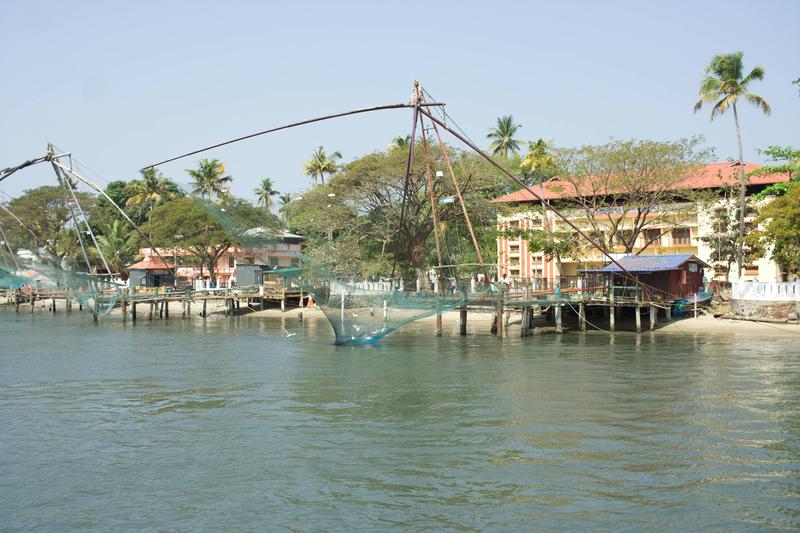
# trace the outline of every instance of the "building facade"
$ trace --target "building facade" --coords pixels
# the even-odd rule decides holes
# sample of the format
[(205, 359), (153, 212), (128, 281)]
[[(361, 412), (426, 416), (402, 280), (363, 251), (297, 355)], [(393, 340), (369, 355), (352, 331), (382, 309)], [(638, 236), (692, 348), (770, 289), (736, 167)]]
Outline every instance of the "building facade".
[[(639, 212), (620, 207), (615, 213), (615, 205), (606, 206), (601, 216), (593, 216), (594, 228), (584, 208), (562, 207), (562, 212), (580, 229), (598, 239), (604, 239), (611, 254), (615, 259), (640, 252), (650, 255), (692, 254), (708, 264), (719, 264), (719, 246), (706, 241), (722, 234), (715, 226), (714, 210), (723, 208), (724, 200), (720, 199), (718, 203), (678, 202), (651, 207), (645, 218), (650, 217), (653, 222), (642, 225)], [(581, 239), (582, 245), (576, 254), (559, 257), (560, 261), (541, 252), (531, 250), (528, 240), (513, 234), (530, 230), (576, 233), (551, 211), (542, 207), (542, 202), (525, 189), (496, 198), (493, 202), (510, 207), (506, 213), (499, 215), (497, 228), (501, 234), (497, 240), (498, 271), (502, 277), (505, 272), (513, 279), (543, 279), (552, 282), (558, 279), (577, 277), (580, 270), (600, 269), (609, 262), (604, 254)], [(706, 165), (690, 179), (676, 183), (675, 188), (702, 190), (711, 194), (726, 187), (737, 186), (739, 178), (739, 164), (718, 163)], [(779, 267), (766, 255), (745, 266), (742, 280), (774, 281), (780, 279)], [(573, 190), (565, 181), (552, 180), (533, 188), (544, 201), (555, 203), (569, 198), (566, 191)], [(748, 195), (755, 194), (770, 184), (789, 180), (788, 174), (767, 174), (748, 178)], [(721, 269), (708, 271), (708, 278), (737, 280), (737, 270), (734, 264), (728, 273)], [(624, 239), (627, 226), (643, 228), (632, 244), (632, 232)], [(757, 214), (757, 206), (748, 210), (745, 221), (750, 225)], [(746, 163), (746, 169), (749, 173), (760, 166)], [(615, 234), (621, 238), (608, 243), (607, 236)], [(607, 228), (617, 225), (619, 230), (603, 231), (603, 224)]]

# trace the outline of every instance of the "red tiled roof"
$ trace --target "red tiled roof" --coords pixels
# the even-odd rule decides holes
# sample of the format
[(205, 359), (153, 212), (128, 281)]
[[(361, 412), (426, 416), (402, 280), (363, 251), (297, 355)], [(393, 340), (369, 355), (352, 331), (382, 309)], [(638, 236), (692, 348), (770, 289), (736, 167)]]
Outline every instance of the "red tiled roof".
[(168, 264), (163, 261), (157, 256), (147, 256), (142, 260), (127, 267), (128, 270), (169, 270), (174, 268), (173, 265)]
[[(739, 180), (738, 163), (712, 163), (703, 166), (690, 177), (676, 184), (674, 189), (702, 189), (720, 187), (726, 185), (737, 185)], [(541, 198), (551, 200), (575, 195), (575, 188), (573, 184), (562, 180), (555, 179), (540, 185), (531, 187)], [(509, 203), (539, 201), (529, 190), (522, 189), (497, 198), (491, 201), (497, 203)], [(766, 174), (748, 177), (748, 185), (766, 185), (790, 180), (788, 174)], [(746, 173), (761, 168), (761, 165), (744, 162)]]

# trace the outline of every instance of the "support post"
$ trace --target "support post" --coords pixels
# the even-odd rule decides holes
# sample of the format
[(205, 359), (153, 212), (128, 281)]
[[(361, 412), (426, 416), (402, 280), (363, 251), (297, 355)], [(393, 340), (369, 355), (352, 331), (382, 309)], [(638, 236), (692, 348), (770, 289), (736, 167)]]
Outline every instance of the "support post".
[(131, 320), (135, 322), (137, 318), (137, 308), (136, 310), (137, 305), (136, 302), (132, 302), (131, 307)]
[(529, 328), (528, 324), (530, 315), (530, 307), (523, 307), (522, 311), (522, 315), (520, 329), (520, 337), (527, 337), (529, 333)]
[(497, 291), (496, 312), (496, 331), (498, 338), (502, 338), (503, 334), (503, 292), (502, 285), (498, 284), (500, 286)]
[(655, 329), (657, 317), (657, 308), (655, 305), (651, 305), (650, 308), (650, 330), (652, 331)]
[(555, 307), (555, 332), (561, 334), (559, 333), (563, 333), (562, 322), (562, 304), (558, 303)]
[(204, 298), (203, 300), (202, 313), (202, 317), (205, 318), (207, 317), (207, 298)]
[(460, 322), (459, 320), (460, 334), (462, 336), (467, 336), (467, 310), (465, 306), (460, 309)]
[[(51, 308), (53, 313), (57, 312), (56, 311), (56, 300), (54, 296), (51, 300)], [(695, 318), (696, 316), (696, 309), (695, 311)]]
[(579, 302), (579, 322), (581, 331), (586, 331), (586, 306), (584, 302)]
[(667, 306), (665, 309), (665, 313), (667, 322), (670, 322), (671, 320), (671, 305), (668, 301)]
[(171, 303), (167, 300), (166, 300), (163, 305), (164, 305), (164, 317), (165, 319), (169, 319), (169, 303)]
[(609, 313), (609, 329), (612, 333), (613, 331), (614, 333), (615, 329), (616, 309), (614, 305), (613, 300), (610, 304)]
[(637, 302), (635, 309), (635, 313), (636, 331), (637, 333), (641, 333), (641, 307)]

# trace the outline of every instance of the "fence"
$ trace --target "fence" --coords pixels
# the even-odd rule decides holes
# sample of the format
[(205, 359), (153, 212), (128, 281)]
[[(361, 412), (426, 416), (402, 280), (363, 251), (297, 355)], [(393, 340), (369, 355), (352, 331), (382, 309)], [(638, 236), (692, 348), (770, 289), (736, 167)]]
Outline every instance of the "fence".
[(751, 282), (743, 281), (732, 283), (732, 292), (731, 296), (733, 300), (767, 301), (780, 302), (800, 302), (800, 282)]

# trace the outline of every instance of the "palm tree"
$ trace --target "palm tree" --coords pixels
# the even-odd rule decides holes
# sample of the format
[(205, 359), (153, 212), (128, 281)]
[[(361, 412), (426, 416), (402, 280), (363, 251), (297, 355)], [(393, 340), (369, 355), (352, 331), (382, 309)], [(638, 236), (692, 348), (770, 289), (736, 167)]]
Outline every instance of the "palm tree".
[(174, 199), (177, 195), (177, 187), (169, 180), (164, 178), (162, 174), (152, 167), (141, 171), (142, 179), (132, 181), (126, 186), (132, 194), (127, 200), (125, 206), (131, 208), (138, 208), (138, 218), (141, 220), (143, 213), (149, 214), (152, 209), (165, 202)]
[(186, 171), (194, 180), (192, 184), (194, 188), (192, 192), (196, 194), (200, 194), (201, 198), (207, 196), (210, 201), (215, 194), (218, 198), (225, 196), (228, 191), (224, 184), (231, 182), (233, 178), (229, 175), (225, 176), (225, 168), (222, 162), (216, 159), (201, 159), (198, 163), (198, 169), (186, 169)]
[(518, 141), (513, 137), (522, 126), (514, 123), (512, 115), (508, 115), (497, 118), (497, 127), (491, 129), (486, 137), (493, 140), (490, 147), (494, 155), (502, 154), (503, 158), (508, 158), (509, 152), (518, 155), (519, 149)]
[(389, 146), (389, 150), (398, 149), (406, 149), (410, 146), (411, 142), (411, 138), (410, 134), (405, 136), (397, 136), (394, 138)]
[(550, 151), (552, 144), (540, 138), (535, 142), (528, 142), (528, 151), (525, 157), (519, 165), (533, 178), (537, 181), (541, 181), (555, 174), (556, 170), (556, 161), (554, 156)]
[(271, 178), (264, 178), (261, 182), (258, 188), (253, 191), (257, 198), (257, 203), (259, 204), (263, 203), (267, 209), (271, 208), (273, 201), (272, 197), (281, 194), (273, 188), (273, 184)]
[(328, 156), (321, 145), (309, 161), (306, 162), (304, 167), (305, 173), (315, 179), (319, 179), (322, 184), (326, 183), (324, 179), (325, 174), (332, 175), (338, 170), (338, 166), (336, 160), (341, 159), (341, 153), (337, 151)]
[(128, 233), (123, 223), (119, 220), (115, 220), (110, 224), (103, 226), (103, 234), (97, 237), (97, 242), (101, 251), (113, 273), (121, 273), (124, 275), (126, 266), (133, 257), (134, 253), (128, 242)]
[(279, 199), (281, 206), (279, 209), (285, 224), (288, 220), (288, 214), (289, 204), (295, 199), (292, 195), (288, 193), (279, 195)]
[(710, 118), (712, 122), (717, 115), (724, 114), (728, 109), (732, 109), (735, 123), (739, 154), (740, 188), (740, 213), (737, 258), (739, 277), (741, 277), (743, 265), (743, 248), (746, 202), (746, 180), (744, 167), (740, 125), (736, 104), (739, 98), (743, 98), (760, 109), (768, 116), (771, 112), (771, 108), (765, 99), (748, 91), (748, 84), (754, 80), (762, 80), (765, 74), (765, 69), (760, 65), (755, 66), (749, 74), (743, 77), (742, 51), (731, 54), (724, 54), (715, 56), (706, 69), (706, 77), (702, 80), (699, 92), (700, 96), (694, 106), (694, 112), (699, 111), (705, 102), (714, 102)]

